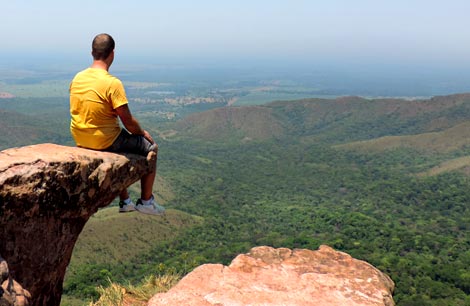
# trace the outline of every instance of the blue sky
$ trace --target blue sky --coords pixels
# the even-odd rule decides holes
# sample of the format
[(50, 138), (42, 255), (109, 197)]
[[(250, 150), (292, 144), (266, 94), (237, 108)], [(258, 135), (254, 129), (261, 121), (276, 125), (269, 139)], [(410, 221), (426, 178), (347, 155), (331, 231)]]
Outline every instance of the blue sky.
[(217, 1), (213, 0), (185, 1), (181, 0), (165, 1), (84, 0), (76, 1), (50, 0), (16, 0), (2, 2), (0, 35), (3, 53), (21, 52), (83, 54), (89, 55), (90, 43), (95, 34), (108, 31), (117, 41), (117, 52), (124, 54), (150, 55), (156, 57), (207, 58), (240, 58), (293, 60), (315, 62), (325, 61), (366, 63), (403, 64), (411, 63), (470, 67), (470, 1), (450, 0), (443, 1), (427, 0), (309, 0), (237, 0)]

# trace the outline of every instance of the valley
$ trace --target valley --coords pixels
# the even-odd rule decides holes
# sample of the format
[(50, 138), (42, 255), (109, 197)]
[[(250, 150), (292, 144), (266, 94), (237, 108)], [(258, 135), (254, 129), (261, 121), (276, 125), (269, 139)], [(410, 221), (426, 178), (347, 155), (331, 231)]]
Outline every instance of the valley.
[[(291, 80), (257, 79), (241, 75), (235, 80), (216, 78), (208, 73), (202, 81), (195, 78), (178, 82), (178, 73), (138, 75), (128, 71), (123, 77), (134, 114), (159, 142), (158, 181), (155, 188), (158, 200), (168, 208), (169, 214), (164, 218), (149, 218), (136, 214), (119, 215), (114, 204), (100, 211), (88, 222), (77, 244), (64, 286), (64, 305), (85, 305), (97, 297), (96, 285), (107, 285), (108, 279), (120, 283), (137, 283), (149, 274), (184, 273), (203, 263), (227, 263), (238, 254), (260, 245), (279, 247), (317, 249), (319, 245), (326, 244), (369, 262), (391, 276), (396, 284), (394, 299), (398, 305), (470, 305), (470, 195), (468, 123), (470, 119), (470, 94), (458, 94), (416, 99), (368, 98), (332, 94), (331, 90)], [(0, 149), (43, 142), (73, 145), (68, 130), (68, 111), (67, 88), (59, 88), (60, 94), (48, 89), (51, 96), (22, 95), (18, 88), (1, 79), (0, 91), (15, 95), (0, 99)], [(40, 80), (30, 89), (33, 94), (39, 86), (47, 86)], [(133, 186), (131, 192), (135, 198), (139, 186)]]

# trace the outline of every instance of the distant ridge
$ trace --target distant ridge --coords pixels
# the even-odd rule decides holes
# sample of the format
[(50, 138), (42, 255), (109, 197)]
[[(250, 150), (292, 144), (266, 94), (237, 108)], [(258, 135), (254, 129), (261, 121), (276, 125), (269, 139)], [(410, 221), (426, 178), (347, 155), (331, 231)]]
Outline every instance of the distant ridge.
[[(334, 99), (320, 99), (316, 98), (291, 101), (277, 101), (260, 106), (224, 107), (190, 115), (179, 121), (171, 127), (176, 131), (173, 135), (215, 141), (226, 141), (230, 139), (235, 141), (262, 140), (295, 136), (334, 144), (341, 144), (358, 141), (364, 141), (389, 136), (402, 136), (445, 131), (464, 123), (470, 119), (470, 93), (464, 93), (446, 96), (439, 96), (428, 99), (411, 100), (390, 98), (372, 99), (367, 99), (359, 97), (341, 97)], [(449, 131), (458, 135), (458, 131)], [(467, 127), (463, 124), (460, 128)]]
[(191, 114), (176, 124), (176, 129), (181, 132), (191, 135), (196, 135), (206, 140), (226, 140), (230, 138), (234, 138), (242, 140), (261, 140), (279, 136), (284, 133), (282, 123), (273, 115), (273, 109), (260, 106), (247, 106), (245, 107), (230, 107), (218, 108), (207, 112)]
[[(0, 129), (2, 132), (0, 135), (0, 150), (15, 146), (19, 146), (27, 144), (35, 143), (35, 142), (39, 136), (40, 130), (35, 122), (31, 122), (31, 118), (25, 115), (19, 113), (11, 112), (0, 109)], [(8, 146), (4, 145), (8, 143)]]
[(64, 138), (69, 137), (68, 132), (65, 137), (62, 130), (58, 130), (54, 127), (52, 127), (51, 123), (46, 119), (39, 118), (35, 116), (30, 116), (17, 112), (0, 109), (0, 130), (2, 131), (0, 135), (0, 151), (8, 148), (41, 143), (45, 140), (52, 141), (59, 143), (64, 140)]

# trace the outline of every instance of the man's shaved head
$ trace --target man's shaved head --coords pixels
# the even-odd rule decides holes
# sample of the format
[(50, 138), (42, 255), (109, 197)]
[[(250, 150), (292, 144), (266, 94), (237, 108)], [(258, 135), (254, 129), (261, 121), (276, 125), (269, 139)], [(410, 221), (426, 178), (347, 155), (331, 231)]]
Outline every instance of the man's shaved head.
[(92, 43), (92, 55), (95, 61), (96, 60), (105, 60), (111, 53), (114, 49), (115, 47), (115, 43), (113, 38), (108, 34), (102, 33), (104, 34), (98, 34), (94, 39)]

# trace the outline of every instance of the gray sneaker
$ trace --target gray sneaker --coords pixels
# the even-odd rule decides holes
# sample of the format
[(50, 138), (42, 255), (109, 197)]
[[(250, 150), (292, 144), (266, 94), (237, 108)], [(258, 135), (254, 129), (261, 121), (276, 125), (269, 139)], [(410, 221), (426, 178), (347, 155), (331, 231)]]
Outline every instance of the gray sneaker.
[(165, 214), (165, 208), (162, 206), (157, 204), (154, 199), (153, 194), (151, 200), (150, 204), (145, 205), (143, 204), (141, 199), (138, 199), (135, 206), (135, 209), (140, 212), (146, 214), (157, 215), (161, 215)]
[(133, 202), (132, 201), (128, 204), (127, 205), (124, 201), (120, 201), (119, 204), (119, 212), (121, 213), (132, 212), (136, 210), (136, 209)]

